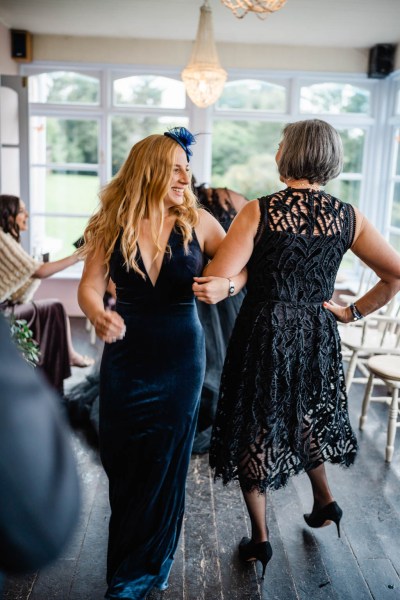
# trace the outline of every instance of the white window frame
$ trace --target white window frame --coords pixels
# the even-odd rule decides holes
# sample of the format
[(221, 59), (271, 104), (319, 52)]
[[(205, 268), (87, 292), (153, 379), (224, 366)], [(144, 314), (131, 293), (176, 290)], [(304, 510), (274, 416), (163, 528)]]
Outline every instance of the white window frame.
[[(387, 236), (396, 229), (395, 233), (400, 235), (400, 230), (389, 226), (394, 183), (400, 179), (393, 174), (395, 145), (386, 143), (388, 139), (393, 139), (393, 133), (400, 124), (400, 115), (394, 115), (396, 95), (400, 87), (400, 72), (395, 73), (383, 80), (369, 79), (367, 75), (361, 74), (285, 71), (279, 72), (267, 70), (231, 69), (228, 74), (228, 80), (255, 79), (286, 86), (287, 90), (287, 110), (282, 113), (269, 113), (265, 111), (246, 111), (217, 109), (213, 106), (201, 110), (187, 98), (186, 108), (179, 111), (157, 107), (112, 107), (112, 80), (125, 76), (146, 75), (169, 77), (180, 80), (180, 70), (176, 68), (152, 67), (140, 65), (130, 66), (124, 65), (78, 64), (67, 62), (40, 62), (21, 66), (21, 73), (26, 76), (56, 70), (73, 71), (100, 76), (100, 104), (96, 106), (30, 104), (30, 115), (39, 115), (81, 118), (98, 118), (100, 125), (99, 142), (100, 154), (98, 167), (101, 186), (111, 178), (111, 119), (114, 115), (177, 114), (188, 117), (190, 129), (198, 136), (192, 163), (193, 170), (198, 180), (209, 182), (211, 177), (211, 147), (212, 125), (214, 119), (257, 120), (288, 122), (310, 118), (322, 118), (338, 128), (360, 127), (366, 131), (361, 178), (357, 173), (353, 178), (361, 180), (360, 209), (376, 226), (383, 233)], [(300, 113), (300, 88), (304, 85), (310, 85), (324, 82), (335, 82), (367, 88), (371, 91), (371, 107), (369, 115), (347, 114), (310, 114)], [(350, 179), (352, 174), (346, 174), (346, 179)]]

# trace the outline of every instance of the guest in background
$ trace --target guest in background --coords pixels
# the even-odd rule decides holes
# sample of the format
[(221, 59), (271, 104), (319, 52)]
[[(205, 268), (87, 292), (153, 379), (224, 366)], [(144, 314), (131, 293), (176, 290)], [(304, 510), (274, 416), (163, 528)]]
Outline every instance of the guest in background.
[(71, 375), (70, 366), (87, 367), (93, 364), (93, 359), (81, 355), (73, 347), (69, 320), (61, 302), (55, 299), (32, 301), (32, 297), (39, 286), (41, 280), (61, 271), (78, 262), (79, 258), (76, 253), (58, 261), (42, 263), (31, 257), (20, 245), (20, 233), (28, 229), (28, 215), (24, 202), (15, 196), (2, 194), (0, 198), (0, 301), (4, 308), (11, 307), (15, 318), (27, 321), (35, 339), (39, 345), (41, 356), (39, 364), (54, 387), (62, 393), (63, 381)]
[[(197, 301), (198, 314), (205, 333), (206, 361), (205, 379), (202, 388), (198, 418), (192, 452), (196, 454), (202, 454), (208, 452), (210, 446), (211, 434), (217, 405), (221, 375), (228, 342), (239, 310), (245, 294), (244, 288), (234, 296), (227, 298), (216, 304), (209, 304)], [(193, 176), (193, 190), (199, 202), (200, 206), (210, 212), (219, 222), (226, 232), (237, 213), (246, 204), (247, 200), (243, 195), (227, 188), (215, 188), (196, 184)]]
[(64, 421), (58, 406), (58, 399), (40, 374), (24, 361), (11, 341), (7, 322), (0, 314), (0, 488), (1, 492), (0, 511), (0, 571), (7, 574), (30, 572), (42, 567), (58, 556), (71, 536), (78, 519), (80, 502), (77, 470)]

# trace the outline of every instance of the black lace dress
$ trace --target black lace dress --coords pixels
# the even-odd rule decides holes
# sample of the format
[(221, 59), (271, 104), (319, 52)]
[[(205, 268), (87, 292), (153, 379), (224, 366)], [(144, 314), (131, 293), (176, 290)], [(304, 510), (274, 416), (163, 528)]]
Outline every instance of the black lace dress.
[(238, 478), (245, 490), (277, 489), (286, 484), (290, 476), (316, 467), (325, 461), (348, 467), (355, 461), (357, 442), (349, 421), (339, 335), (335, 318), (322, 304), (333, 296), (335, 278), (343, 255), (351, 245), (354, 237), (355, 219), (353, 208), (322, 191), (287, 189), (259, 199), (261, 215), (253, 252), (248, 264), (247, 292), (230, 340), (222, 376), (219, 402), (211, 440), (210, 463), (215, 470), (215, 476), (225, 483)]

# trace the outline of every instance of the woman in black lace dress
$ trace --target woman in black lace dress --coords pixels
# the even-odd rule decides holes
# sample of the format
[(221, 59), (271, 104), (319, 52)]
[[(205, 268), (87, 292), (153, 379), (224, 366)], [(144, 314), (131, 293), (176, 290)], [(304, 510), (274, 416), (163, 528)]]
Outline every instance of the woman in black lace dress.
[[(400, 290), (400, 257), (358, 210), (323, 191), (320, 187), (339, 175), (342, 167), (342, 147), (339, 135), (329, 124), (319, 120), (308, 120), (286, 125), (276, 158), (281, 179), (288, 187), (273, 194), (249, 202), (238, 215), (214, 258), (205, 270), (205, 274), (228, 277), (248, 265), (247, 294), (237, 319), (228, 349), (223, 371), (219, 401), (210, 450), (210, 462), (217, 478), (221, 478), (225, 484), (234, 479), (239, 480), (252, 523), (252, 538), (243, 538), (238, 548), (242, 560), (260, 560), (265, 567), (272, 555), (266, 522), (266, 490), (283, 487), (291, 476), (305, 471), (311, 482), (314, 500), (311, 513), (303, 516), (310, 527), (320, 527), (334, 521), (338, 530), (342, 513), (329, 488), (324, 465), (325, 461), (348, 467), (355, 461), (357, 442), (349, 421), (337, 321), (346, 323), (371, 313), (387, 303)], [(378, 274), (380, 281), (354, 305), (342, 308), (331, 301), (336, 275), (344, 253), (350, 249)]]

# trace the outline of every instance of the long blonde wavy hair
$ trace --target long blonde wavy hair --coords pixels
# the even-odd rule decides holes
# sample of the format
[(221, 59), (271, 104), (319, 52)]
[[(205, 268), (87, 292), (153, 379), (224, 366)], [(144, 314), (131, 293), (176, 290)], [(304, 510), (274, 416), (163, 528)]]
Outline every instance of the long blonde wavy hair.
[[(117, 240), (122, 232), (120, 246), (126, 268), (132, 268), (144, 277), (146, 276), (137, 264), (137, 248), (141, 222), (145, 217), (150, 220), (151, 235), (157, 250), (153, 262), (163, 249), (159, 243), (164, 221), (164, 206), (163, 201), (169, 190), (177, 150), (179, 146), (176, 141), (166, 136), (157, 134), (148, 136), (133, 146), (126, 160), (116, 175), (100, 192), (100, 208), (90, 219), (84, 233), (84, 243), (79, 250), (80, 257), (86, 258), (95, 254), (98, 248), (104, 248), (105, 252), (104, 260), (108, 275), (110, 258)], [(184, 191), (183, 203), (170, 209), (176, 216), (175, 226), (181, 230), (185, 251), (188, 252), (188, 245), (193, 236), (192, 231), (198, 220), (198, 205), (196, 197), (189, 186)]]

